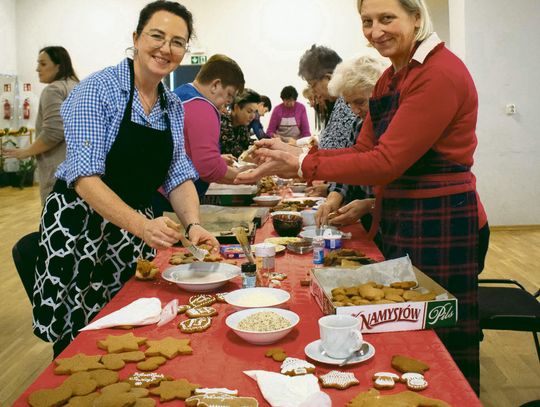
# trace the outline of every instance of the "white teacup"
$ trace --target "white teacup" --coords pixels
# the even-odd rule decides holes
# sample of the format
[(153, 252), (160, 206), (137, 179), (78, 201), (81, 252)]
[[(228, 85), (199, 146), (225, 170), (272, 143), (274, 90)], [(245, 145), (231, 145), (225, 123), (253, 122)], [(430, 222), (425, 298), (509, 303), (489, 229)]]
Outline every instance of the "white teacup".
[(346, 358), (355, 351), (361, 348), (363, 341), (362, 333), (359, 328), (361, 322), (356, 318), (349, 315), (330, 315), (319, 318), (321, 345), (326, 354), (330, 357), (338, 359), (342, 359)]

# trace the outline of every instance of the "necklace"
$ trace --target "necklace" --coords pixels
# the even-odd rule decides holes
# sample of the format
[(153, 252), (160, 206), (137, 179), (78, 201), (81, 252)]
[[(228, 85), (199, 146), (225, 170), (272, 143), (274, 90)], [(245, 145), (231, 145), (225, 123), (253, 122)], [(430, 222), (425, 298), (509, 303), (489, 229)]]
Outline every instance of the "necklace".
[(157, 95), (153, 97), (152, 103), (149, 103), (148, 101), (140, 90), (141, 89), (138, 89), (138, 93), (140, 97), (140, 101), (142, 102), (144, 110), (148, 114), (151, 112), (154, 105), (157, 99)]

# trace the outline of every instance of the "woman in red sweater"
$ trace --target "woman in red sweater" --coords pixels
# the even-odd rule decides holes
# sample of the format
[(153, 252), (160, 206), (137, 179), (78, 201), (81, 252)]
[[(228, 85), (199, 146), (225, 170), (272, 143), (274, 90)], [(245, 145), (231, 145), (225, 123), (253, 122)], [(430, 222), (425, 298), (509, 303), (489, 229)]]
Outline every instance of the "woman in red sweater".
[(274, 174), (287, 178), (300, 176), (309, 181), (319, 179), (359, 185), (376, 185), (375, 217), (379, 216), (384, 256), (389, 259), (408, 254), (414, 264), (458, 298), (458, 324), (454, 327), (437, 330), (438, 334), (475, 391), (479, 391), (479, 333), (477, 299), (477, 275), (482, 270), (489, 239), (489, 229), (486, 216), (476, 191), (475, 178), (471, 171), (477, 140), (475, 132), (478, 106), (477, 93), (472, 78), (462, 61), (447, 49), (434, 32), (424, 0), (357, 0), (365, 37), (381, 55), (389, 58), (392, 64), (377, 83), (370, 101), (369, 113), (354, 147), (334, 150), (312, 150), (299, 156), (292, 150), (273, 140), (260, 140), (257, 154), (267, 160), (252, 172), (239, 175), (236, 182), (249, 182), (268, 174)]

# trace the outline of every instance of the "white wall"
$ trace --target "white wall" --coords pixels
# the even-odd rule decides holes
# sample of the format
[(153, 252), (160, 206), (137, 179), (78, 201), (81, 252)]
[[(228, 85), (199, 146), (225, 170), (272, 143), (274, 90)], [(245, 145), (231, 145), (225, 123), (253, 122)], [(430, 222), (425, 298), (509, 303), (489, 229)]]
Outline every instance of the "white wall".
[[(476, 82), (480, 98), (478, 130), (479, 142), (475, 168), (482, 197), (492, 225), (540, 224), (539, 187), (538, 143), (539, 115), (533, 111), (536, 98), (532, 90), (540, 89), (538, 82), (539, 54), (531, 44), (539, 35), (540, 0), (521, 0), (518, 7), (506, 0), (428, 0), (435, 27), (442, 39), (467, 63)], [(243, 68), (248, 86), (271, 97), (274, 104), (280, 103), (279, 92), (284, 85), (294, 85), (300, 93), (305, 85), (297, 75), (299, 57), (313, 43), (327, 45), (334, 49), (345, 59), (364, 53), (376, 53), (373, 49), (366, 49), (354, 0), (183, 0), (184, 4), (194, 13), (197, 37), (194, 46), (204, 49), (208, 55), (219, 52), (234, 57)], [(11, 16), (16, 3), (16, 38), (17, 62), (9, 65), (17, 67), (20, 78), (19, 83), (30, 82), (37, 84), (35, 62), (38, 50), (43, 46), (57, 44), (65, 46), (71, 55), (80, 78), (105, 66), (115, 64), (125, 55), (125, 49), (131, 45), (131, 34), (135, 27), (139, 10), (150, 0), (0, 0), (0, 13), (6, 9)], [(517, 103), (518, 116), (504, 115), (504, 105), (510, 102)]]
[[(476, 0), (465, 2), (466, 62), (474, 78), (479, 94), (479, 115), (477, 129), (479, 145), (476, 155), (475, 171), (478, 179), (478, 186), (492, 224), (502, 225), (525, 224), (540, 224), (540, 136), (540, 117), (536, 92), (540, 89), (540, 53), (534, 39), (540, 38), (540, 0), (520, 0), (519, 4), (505, 0)], [(504, 114), (507, 103), (516, 103), (518, 114), (511, 116)]]
[(12, 75), (17, 74), (16, 43), (16, 30), (15, 21), (16, 5), (15, 0), (0, 0), (0, 14), (1, 18), (0, 23), (0, 74), (8, 74)]

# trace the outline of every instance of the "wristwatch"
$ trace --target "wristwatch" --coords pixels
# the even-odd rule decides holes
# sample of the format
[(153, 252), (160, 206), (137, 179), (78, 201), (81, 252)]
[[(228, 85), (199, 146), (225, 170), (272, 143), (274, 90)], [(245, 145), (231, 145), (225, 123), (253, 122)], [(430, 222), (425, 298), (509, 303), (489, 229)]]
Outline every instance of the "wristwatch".
[(185, 237), (188, 238), (189, 238), (189, 232), (192, 227), (196, 225), (199, 225), (200, 227), (200, 223), (195, 222), (188, 224), (188, 225), (185, 230)]

